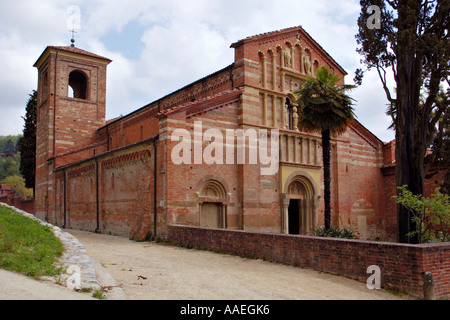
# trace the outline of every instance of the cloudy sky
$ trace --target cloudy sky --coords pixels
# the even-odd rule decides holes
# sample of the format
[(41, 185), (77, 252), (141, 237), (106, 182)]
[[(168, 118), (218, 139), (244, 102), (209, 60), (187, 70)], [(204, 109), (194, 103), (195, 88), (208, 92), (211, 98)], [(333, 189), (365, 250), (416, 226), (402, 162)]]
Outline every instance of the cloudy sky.
[[(47, 45), (70, 45), (71, 34), (67, 26), (74, 23), (79, 28), (75, 36), (77, 47), (105, 56), (114, 61), (108, 66), (107, 99), (107, 119), (126, 114), (179, 88), (231, 64), (234, 59), (234, 50), (230, 48), (230, 44), (248, 36), (300, 25), (350, 74), (346, 77), (346, 83), (353, 83), (353, 73), (360, 65), (360, 57), (355, 51), (357, 45), (354, 36), (357, 32), (356, 21), (360, 11), (359, 0), (316, 0), (312, 1), (298, 0), (145, 0), (130, 0), (126, 1), (110, 0), (41, 0), (0, 1), (0, 135), (18, 134), (22, 132), (25, 107), (28, 96), (37, 86), (37, 70), (32, 66)], [(352, 92), (352, 96), (356, 99), (355, 110), (359, 121), (383, 141), (391, 141), (394, 137), (394, 132), (387, 129), (391, 121), (385, 114), (387, 102), (376, 72), (366, 73), (362, 86)], [(80, 13), (79, 26), (76, 17), (77, 7)]]

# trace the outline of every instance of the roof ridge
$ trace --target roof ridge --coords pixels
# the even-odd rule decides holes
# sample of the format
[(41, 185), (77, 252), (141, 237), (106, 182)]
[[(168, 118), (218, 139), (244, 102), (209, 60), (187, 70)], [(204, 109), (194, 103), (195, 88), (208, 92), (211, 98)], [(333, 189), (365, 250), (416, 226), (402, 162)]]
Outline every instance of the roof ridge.
[(111, 59), (105, 57), (88, 51), (80, 48), (69, 46), (49, 46), (46, 48), (48, 48), (70, 52), (81, 54), (105, 60), (112, 61)]
[(232, 47), (240, 43), (247, 41), (256, 40), (259, 38), (263, 37), (270, 36), (283, 33), (291, 32), (295, 30), (303, 30), (302, 26), (300, 24), (299, 26), (291, 27), (277, 30), (263, 33), (258, 34), (251, 36), (249, 36), (240, 40), (239, 40), (231, 45), (231, 47)]
[(165, 109), (159, 112), (158, 112), (156, 116), (159, 117), (166, 116), (172, 113), (177, 112), (183, 109), (184, 109), (216, 99), (230, 94), (238, 92), (242, 92), (242, 88), (241, 87), (237, 87), (232, 89), (231, 89), (209, 96), (190, 102), (180, 105)]
[(267, 37), (274, 37), (274, 36), (288, 33), (296, 31), (300, 33), (304, 33), (308, 39), (308, 41), (311, 41), (313, 45), (316, 45), (325, 55), (329, 57), (334, 64), (346, 75), (349, 75), (342, 66), (322, 47), (300, 24), (299, 26), (291, 27), (259, 34), (247, 37), (231, 44), (230, 48), (235, 48), (240, 45), (246, 42), (255, 41)]

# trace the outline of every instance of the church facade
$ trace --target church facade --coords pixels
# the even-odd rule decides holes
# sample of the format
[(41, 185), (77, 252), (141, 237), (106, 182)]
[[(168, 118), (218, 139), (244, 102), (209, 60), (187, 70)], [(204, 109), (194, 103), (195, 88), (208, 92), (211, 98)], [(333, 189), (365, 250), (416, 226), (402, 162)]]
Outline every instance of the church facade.
[[(38, 71), (38, 106), (36, 182), (36, 216), (62, 227), (122, 235), (132, 238), (142, 238), (149, 234), (164, 237), (170, 224), (289, 234), (311, 234), (316, 227), (323, 225), (323, 191), (320, 135), (303, 132), (297, 121), (295, 92), (306, 78), (313, 75), (318, 67), (326, 66), (343, 79), (347, 73), (301, 26), (244, 38), (230, 46), (235, 52), (235, 61), (224, 68), (128, 114), (109, 121), (105, 120), (107, 67), (111, 60), (74, 47), (47, 47), (34, 65)], [(382, 142), (355, 119), (344, 134), (332, 138), (332, 226), (351, 228), (362, 239), (396, 240), (397, 226), (396, 210), (391, 197), (396, 188), (391, 185), (395, 144)]]

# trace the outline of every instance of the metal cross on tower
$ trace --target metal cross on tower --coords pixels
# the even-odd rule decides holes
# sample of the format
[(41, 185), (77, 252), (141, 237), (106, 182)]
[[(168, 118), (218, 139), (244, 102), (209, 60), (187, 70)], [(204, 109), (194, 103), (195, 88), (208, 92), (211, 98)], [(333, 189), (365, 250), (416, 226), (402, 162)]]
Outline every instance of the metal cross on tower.
[(74, 30), (76, 29), (71, 29), (73, 30), (69, 30), (72, 34), (71, 43), (71, 47), (75, 47), (74, 42), (75, 44), (75, 39), (74, 37), (75, 33), (78, 33)]

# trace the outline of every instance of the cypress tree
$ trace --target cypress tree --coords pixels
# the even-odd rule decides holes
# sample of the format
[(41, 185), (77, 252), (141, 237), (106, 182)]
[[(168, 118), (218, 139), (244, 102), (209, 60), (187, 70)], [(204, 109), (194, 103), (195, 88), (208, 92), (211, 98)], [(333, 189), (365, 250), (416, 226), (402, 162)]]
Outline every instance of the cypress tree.
[(26, 112), (25, 117), (21, 117), (24, 119), (23, 137), (21, 137), (18, 143), (20, 154), (21, 152), (20, 172), (25, 180), (25, 186), (28, 188), (35, 188), (35, 175), (36, 153), (36, 120), (37, 115), (36, 111), (37, 105), (37, 93), (34, 89), (33, 93), (29, 95), (29, 99), (26, 105)]

